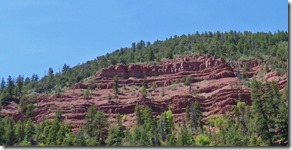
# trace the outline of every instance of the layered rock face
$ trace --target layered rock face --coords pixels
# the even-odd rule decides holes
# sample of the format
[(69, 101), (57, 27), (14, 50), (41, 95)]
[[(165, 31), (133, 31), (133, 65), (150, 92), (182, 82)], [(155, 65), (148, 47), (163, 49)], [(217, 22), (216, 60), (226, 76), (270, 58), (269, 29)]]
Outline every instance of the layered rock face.
[[(102, 70), (102, 71), (97, 73), (96, 76), (108, 78), (112, 78), (113, 76), (118, 75), (119, 77), (126, 78), (126, 79), (130, 77), (139, 78), (143, 78), (144, 76), (149, 77), (165, 75), (174, 74), (185, 72), (192, 72), (205, 70), (205, 73), (212, 73), (210, 72), (219, 69), (217, 68), (221, 68), (223, 69), (228, 68), (228, 66), (224, 60), (225, 59), (219, 58), (210, 57), (202, 56), (190, 56), (188, 57), (181, 57), (174, 60), (171, 60), (163, 62), (158, 64), (142, 65), (135, 65), (137, 64), (130, 65), (124, 66), (126, 65), (119, 65), (115, 67), (113, 66), (110, 67)], [(226, 76), (233, 76), (233, 74), (229, 74)], [(229, 69), (225, 71), (230, 71)]]
[[(128, 116), (124, 124), (127, 126), (135, 126), (135, 116), (134, 111), (136, 104), (146, 105), (152, 108), (153, 112), (157, 115), (171, 108), (175, 117), (175, 121), (178, 122), (184, 119), (186, 106), (190, 106), (193, 101), (200, 101), (205, 121), (211, 115), (224, 113), (229, 110), (231, 106), (235, 104), (239, 96), (250, 104), (250, 90), (243, 85), (240, 85), (236, 77), (232, 68), (226, 63), (224, 59), (207, 56), (187, 56), (155, 64), (131, 65), (124, 65), (112, 66), (104, 69), (97, 73), (91, 80), (76, 85), (74, 89), (71, 89), (65, 92), (65, 96), (50, 98), (46, 96), (39, 98), (39, 102), (35, 113), (35, 119), (38, 123), (46, 118), (53, 119), (55, 111), (59, 109), (63, 111), (64, 118), (65, 123), (70, 124), (76, 131), (84, 122), (85, 113), (89, 106), (94, 106), (99, 110), (103, 111), (108, 117), (110, 121), (114, 121), (117, 113)], [(116, 75), (120, 78), (118, 82), (120, 92), (116, 98), (112, 87), (113, 77)], [(141, 97), (140, 89), (145, 77), (147, 77), (148, 94), (145, 99)], [(92, 85), (95, 90), (91, 90), (91, 96), (87, 99), (83, 98), (82, 91), (89, 87), (89, 82), (95, 83)], [(183, 85), (183, 80), (187, 75), (192, 77), (192, 81), (191, 87)], [(113, 98), (111, 99), (108, 98), (109, 93)], [(151, 88), (155, 84), (157, 88)]]
[[(185, 112), (186, 106), (190, 106), (192, 102), (196, 101), (200, 102), (201, 110), (203, 113), (203, 121), (206, 121), (211, 115), (218, 114), (228, 113), (231, 107), (236, 104), (238, 99), (244, 101), (251, 106), (250, 94), (250, 90), (245, 83), (238, 79), (234, 70), (226, 63), (224, 59), (208, 56), (185, 56), (174, 59), (154, 64), (130, 65), (119, 65), (106, 68), (95, 74), (90, 80), (77, 84), (72, 88), (68, 90), (60, 96), (51, 97), (47, 96), (42, 96), (38, 98), (38, 102), (33, 114), (35, 122), (40, 122), (47, 118), (53, 120), (55, 113), (58, 109), (62, 110), (64, 118), (64, 122), (71, 125), (73, 131), (77, 131), (85, 122), (84, 118), (88, 107), (93, 106), (97, 109), (104, 112), (108, 118), (110, 122), (115, 121), (116, 116), (119, 112), (122, 115), (127, 115), (127, 119), (123, 124), (129, 127), (135, 126), (136, 122), (134, 112), (136, 104), (145, 105), (150, 107), (155, 115), (158, 115), (164, 111), (171, 109), (175, 118), (175, 122), (180, 122), (185, 119)], [(118, 76), (119, 94), (115, 95), (115, 93), (112, 89), (113, 78), (116, 74)], [(143, 99), (140, 88), (146, 76), (147, 91), (147, 96)], [(254, 75), (258, 73), (259, 69), (259, 65), (253, 62), (249, 72)], [(287, 76), (277, 80), (281, 87), (287, 85)], [(186, 76), (192, 77), (191, 86), (184, 85), (183, 81)], [(84, 91), (89, 88), (92, 89), (88, 98), (83, 97)]]

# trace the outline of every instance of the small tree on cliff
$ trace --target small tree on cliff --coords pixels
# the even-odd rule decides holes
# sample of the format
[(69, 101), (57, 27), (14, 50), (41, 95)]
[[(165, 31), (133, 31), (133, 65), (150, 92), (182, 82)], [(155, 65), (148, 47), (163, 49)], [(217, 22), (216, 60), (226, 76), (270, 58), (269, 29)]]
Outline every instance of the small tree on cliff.
[(95, 84), (93, 80), (90, 80), (88, 84), (88, 89), (89, 87), (90, 91), (94, 90), (95, 86)]
[(184, 85), (189, 86), (191, 82), (192, 79), (191, 76), (187, 76), (182, 80), (184, 81)]
[(191, 80), (192, 82), (192, 77), (191, 76), (187, 76), (183, 78), (183, 82), (185, 86), (189, 86), (189, 94), (191, 94), (191, 82), (192, 84)]
[(118, 77), (116, 74), (113, 79), (113, 89), (116, 95), (119, 93), (118, 86)]
[(145, 76), (142, 84), (141, 93), (141, 94), (144, 99), (147, 95), (147, 77)]
[(164, 97), (165, 96), (164, 89), (164, 82), (162, 86), (162, 91), (161, 96)]
[(147, 95), (147, 91), (145, 87), (143, 85), (141, 89), (141, 94), (144, 99)]
[(86, 89), (83, 94), (84, 98), (84, 99), (88, 99), (90, 95), (90, 93), (89, 89)]

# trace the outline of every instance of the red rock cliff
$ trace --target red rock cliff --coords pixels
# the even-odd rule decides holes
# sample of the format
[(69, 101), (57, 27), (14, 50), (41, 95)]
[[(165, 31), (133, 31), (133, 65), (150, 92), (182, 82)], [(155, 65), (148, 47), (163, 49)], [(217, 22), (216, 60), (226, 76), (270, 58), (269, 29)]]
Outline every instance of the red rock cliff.
[[(130, 127), (135, 125), (135, 117), (134, 110), (136, 104), (146, 105), (152, 108), (153, 112), (157, 115), (171, 108), (174, 114), (176, 123), (185, 118), (185, 109), (191, 102), (196, 101), (200, 102), (204, 121), (211, 115), (218, 114), (228, 113), (233, 104), (234, 106), (239, 97), (249, 105), (251, 105), (250, 96), (250, 89), (236, 77), (235, 72), (225, 61), (223, 58), (219, 58), (208, 56), (185, 56), (174, 59), (154, 64), (132, 65), (119, 65), (106, 68), (95, 74), (90, 80), (95, 84), (90, 86), (93, 86), (95, 90), (92, 90), (89, 98), (83, 98), (83, 91), (88, 88), (89, 80), (75, 85), (74, 88), (67, 90), (62, 96), (56, 97), (42, 96), (38, 98), (38, 102), (34, 114), (34, 120), (38, 122), (42, 121), (46, 118), (53, 119), (57, 109), (62, 110), (64, 117), (64, 122), (73, 126), (73, 131), (77, 131), (81, 125), (85, 123), (84, 118), (88, 107), (93, 106), (102, 111), (108, 116), (109, 122), (114, 121), (117, 113), (128, 116), (124, 124)], [(145, 76), (147, 77), (148, 92), (146, 98), (142, 98), (140, 91), (140, 87)], [(116, 74), (119, 78), (119, 94), (115, 97), (112, 88), (113, 78)], [(189, 86), (185, 86), (182, 81), (187, 76), (192, 76), (191, 87), (191, 91)], [(250, 71), (253, 74), (258, 74), (258, 63), (252, 62)], [(287, 82), (287, 76), (279, 79), (279, 85), (284, 86)], [(157, 88), (151, 88), (156, 83)], [(109, 93), (113, 98), (111, 99), (108, 98)], [(164, 90), (164, 96), (161, 95)]]

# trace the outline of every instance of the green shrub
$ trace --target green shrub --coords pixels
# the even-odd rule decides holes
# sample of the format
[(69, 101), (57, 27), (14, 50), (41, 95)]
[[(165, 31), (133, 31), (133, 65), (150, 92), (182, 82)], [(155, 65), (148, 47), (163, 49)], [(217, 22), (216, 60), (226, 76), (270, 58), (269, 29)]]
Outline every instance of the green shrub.
[(147, 91), (145, 86), (142, 86), (141, 91), (142, 96), (144, 99), (147, 95)]
[(158, 87), (157, 83), (154, 83), (154, 85), (153, 83), (151, 88), (154, 90)]
[(177, 90), (177, 86), (178, 85), (175, 84), (171, 85), (168, 89), (168, 90), (172, 90), (173, 91)]
[(89, 98), (90, 92), (88, 88), (87, 90), (85, 90), (83, 94), (84, 98), (85, 99)]
[(209, 146), (211, 142), (210, 138), (208, 136), (200, 134), (200, 135), (197, 136), (195, 140), (197, 146)]
[(184, 85), (188, 86), (188, 84), (189, 86), (192, 80), (192, 77), (190, 76), (186, 76), (186, 78), (185, 76), (183, 80), (184, 84)]

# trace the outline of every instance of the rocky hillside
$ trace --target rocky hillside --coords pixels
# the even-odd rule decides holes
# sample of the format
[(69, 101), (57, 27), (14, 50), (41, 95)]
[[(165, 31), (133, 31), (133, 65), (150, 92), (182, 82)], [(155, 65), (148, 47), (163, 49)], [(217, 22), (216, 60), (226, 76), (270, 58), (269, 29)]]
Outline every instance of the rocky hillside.
[[(277, 76), (276, 72), (270, 72), (262, 76), (258, 75), (263, 69), (258, 60), (247, 62), (236, 62), (235, 64), (239, 69), (233, 68), (222, 58), (207, 56), (185, 56), (174, 59), (152, 64), (136, 64), (111, 66), (102, 70), (84, 82), (76, 84), (71, 88), (63, 93), (54, 96), (44, 95), (39, 97), (33, 115), (34, 121), (40, 122), (47, 118), (50, 119), (54, 118), (55, 113), (58, 109), (62, 110), (64, 117), (64, 122), (72, 126), (73, 131), (78, 131), (81, 126), (84, 122), (85, 113), (89, 106), (94, 106), (99, 110), (103, 111), (108, 117), (109, 121), (113, 121), (117, 113), (128, 116), (125, 122), (126, 126), (131, 127), (136, 124), (134, 111), (136, 104), (148, 105), (156, 115), (164, 111), (171, 109), (175, 117), (175, 122), (181, 121), (185, 116), (185, 108), (194, 101), (200, 101), (204, 122), (210, 115), (228, 113), (231, 108), (239, 98), (251, 106), (250, 93), (250, 89), (244, 80), (240, 79), (238, 74), (243, 72), (243, 66), (247, 64), (248, 70), (246, 73), (248, 79), (254, 76), (265, 81), (277, 81), (281, 90), (287, 83), (287, 73), (282, 77)], [(2, 108), (2, 115), (11, 116), (16, 120), (21, 118), (21, 114), (17, 112), (17, 105), (13, 103)], [(113, 87), (113, 78), (117, 75), (118, 77), (119, 94), (115, 94)], [(140, 88), (143, 83), (147, 84), (147, 93), (146, 97), (142, 97)], [(191, 77), (191, 85), (185, 85), (184, 81), (188, 76)], [(87, 89), (91, 89), (89, 96), (84, 96)]]

